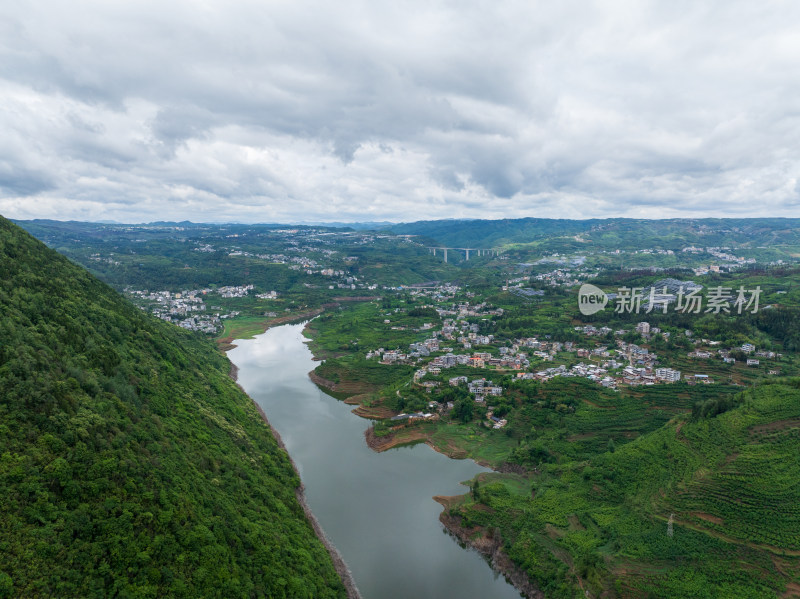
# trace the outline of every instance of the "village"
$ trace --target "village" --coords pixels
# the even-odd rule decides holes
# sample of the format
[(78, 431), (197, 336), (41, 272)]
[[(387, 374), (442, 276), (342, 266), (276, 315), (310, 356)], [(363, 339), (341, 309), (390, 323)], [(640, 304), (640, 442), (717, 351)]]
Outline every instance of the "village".
[[(317, 275), (326, 279), (320, 281), (318, 285), (310, 282), (304, 285), (309, 288), (325, 286), (329, 289), (364, 289), (373, 290), (379, 288), (378, 284), (369, 282), (353, 274), (350, 268), (361, 260), (359, 256), (345, 255), (344, 251), (348, 248), (373, 244), (377, 241), (387, 240), (396, 241), (402, 244), (421, 245), (405, 236), (384, 235), (354, 231), (333, 231), (318, 229), (293, 229), (275, 229), (254, 235), (245, 233), (227, 235), (225, 239), (231, 239), (238, 243), (253, 243), (255, 237), (267, 236), (277, 240), (281, 247), (280, 251), (268, 252), (244, 249), (238, 245), (225, 244), (214, 246), (207, 242), (198, 242), (192, 250), (203, 253), (223, 252), (229, 257), (238, 257), (263, 260), (273, 264), (286, 265), (288, 269), (301, 272), (307, 275)], [(331, 249), (331, 246), (343, 248), (341, 250)], [(383, 289), (391, 289), (384, 285)]]
[[(645, 343), (657, 336), (669, 341), (671, 334), (643, 320), (631, 328), (613, 329), (605, 326), (583, 325), (573, 328), (593, 344), (534, 337), (521, 337), (510, 342), (496, 339), (493, 334), (481, 332), (481, 326), (475, 318), (486, 320), (503, 314), (503, 308), (489, 308), (485, 302), (472, 305), (466, 301), (435, 309), (443, 321), (437, 330), (432, 323), (423, 323), (418, 332), (427, 332), (427, 339), (409, 344), (408, 350), (379, 348), (366, 352), (366, 359), (376, 359), (382, 364), (408, 364), (417, 367), (410, 383), (431, 393), (445, 384), (466, 389), (474, 401), (481, 404), (504, 395), (504, 386), (482, 376), (445, 376), (445, 370), (460, 367), (494, 370), (500, 375), (512, 374), (515, 379), (545, 382), (556, 377), (582, 377), (610, 390), (618, 390), (621, 386), (634, 387), (642, 385), (672, 384), (681, 381), (691, 385), (715, 383), (713, 376), (702, 372), (685, 373), (663, 365), (657, 353), (639, 343), (624, 340), (634, 333)], [(753, 344), (745, 343), (741, 347), (710, 350), (722, 342), (706, 339), (694, 339), (692, 331), (686, 330), (683, 334), (696, 348), (686, 354), (689, 359), (708, 360), (717, 359), (726, 364), (736, 364), (734, 354), (745, 357), (743, 361), (748, 367), (760, 365), (760, 359), (777, 359), (782, 355), (768, 350), (757, 350)], [(437, 414), (453, 408), (453, 402), (441, 403), (432, 400), (428, 406), (430, 411), (395, 416), (394, 420), (438, 418)], [(492, 415), (493, 406), (488, 405), (487, 417), (494, 428), (502, 428), (507, 422)], [(425, 290), (426, 295), (435, 296), (441, 292)], [(770, 369), (769, 374), (779, 374), (779, 369)], [(545, 366), (555, 360), (562, 364)]]
[[(207, 300), (214, 297), (225, 298), (242, 298), (254, 291), (254, 285), (246, 285), (188, 290), (174, 293), (166, 290), (151, 292), (147, 290), (125, 289), (125, 293), (142, 309), (150, 312), (157, 317), (185, 329), (214, 335), (223, 329), (223, 320), (236, 317), (240, 312), (235, 310), (223, 311), (221, 306), (207, 305)], [(273, 300), (279, 298), (276, 290), (255, 295), (258, 299)]]

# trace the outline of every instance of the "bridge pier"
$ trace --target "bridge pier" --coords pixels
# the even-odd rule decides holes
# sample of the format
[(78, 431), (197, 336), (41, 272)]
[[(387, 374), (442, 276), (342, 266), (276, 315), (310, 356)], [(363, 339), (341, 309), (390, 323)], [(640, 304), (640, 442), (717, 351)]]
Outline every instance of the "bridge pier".
[(465, 251), (465, 261), (469, 261), (471, 256), (498, 256), (500, 251), (489, 248), (471, 248), (461, 247), (457, 248), (441, 247), (428, 247), (429, 251), (435, 256), (437, 255), (437, 250), (440, 250), (443, 257), (444, 262), (448, 263), (448, 250)]

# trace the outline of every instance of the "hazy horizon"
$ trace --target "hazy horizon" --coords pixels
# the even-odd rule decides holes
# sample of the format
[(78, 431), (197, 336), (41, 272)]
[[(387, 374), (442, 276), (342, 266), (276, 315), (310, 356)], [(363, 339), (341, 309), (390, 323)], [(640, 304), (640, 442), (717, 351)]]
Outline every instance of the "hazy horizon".
[(310, 226), (321, 226), (378, 225), (389, 226), (427, 222), (459, 222), (482, 221), (512, 221), (528, 219), (543, 220), (592, 221), (616, 221), (620, 220), (641, 221), (657, 221), (746, 220), (800, 220), (800, 216), (760, 216), (700, 217), (680, 217), (659, 218), (610, 216), (608, 217), (567, 218), (533, 217), (474, 218), (450, 218), (428, 219), (416, 221), (342, 221), (338, 220), (324, 221), (253, 221), (249, 222), (232, 220), (224, 221), (195, 221), (188, 219), (174, 220), (122, 221), (109, 220), (73, 219), (63, 219), (42, 217), (29, 219), (8, 217), (11, 221), (20, 222), (49, 221), (66, 223), (68, 222), (113, 225), (149, 225), (162, 223), (171, 224), (179, 224), (186, 223), (194, 225), (240, 225), (247, 226), (274, 225), (289, 226), (293, 225)]

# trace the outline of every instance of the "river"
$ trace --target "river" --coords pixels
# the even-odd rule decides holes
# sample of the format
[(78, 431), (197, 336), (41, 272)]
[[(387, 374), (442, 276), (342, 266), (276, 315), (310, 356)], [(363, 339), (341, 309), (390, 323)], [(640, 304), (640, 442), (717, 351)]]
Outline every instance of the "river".
[(239, 340), (227, 356), (238, 368), (238, 382), (263, 409), (273, 427), (279, 432), (305, 484), (307, 503), (349, 567), (364, 599), (520, 598), (520, 594), (501, 576), (497, 575), (477, 552), (460, 547), (437, 520), (442, 507), (431, 499), (433, 495), (457, 495), (467, 491), (461, 483), (486, 470), (470, 460), (452, 460), (424, 445), (398, 448), (378, 454), (367, 447), (363, 434), (370, 423), (351, 413), (351, 407), (324, 393), (306, 376), (316, 365), (302, 335), (303, 324), (277, 326), (251, 340)]

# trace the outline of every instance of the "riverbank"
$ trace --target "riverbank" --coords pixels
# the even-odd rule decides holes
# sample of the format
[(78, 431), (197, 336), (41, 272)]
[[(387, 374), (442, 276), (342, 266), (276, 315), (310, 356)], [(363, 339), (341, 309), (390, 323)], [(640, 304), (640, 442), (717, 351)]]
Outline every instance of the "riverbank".
[(217, 339), (216, 341), (220, 350), (224, 353), (229, 351), (235, 348), (234, 340), (251, 338), (258, 334), (262, 334), (271, 328), (299, 320), (310, 319), (322, 313), (326, 308), (322, 307), (301, 312), (270, 319), (266, 319), (249, 324), (247, 330), (240, 335), (234, 327), (229, 335)]
[(377, 436), (371, 426), (364, 433), (366, 443), (369, 448), (378, 453), (386, 451), (397, 447), (419, 443), (426, 443), (434, 449), (437, 449), (429, 442), (427, 434), (420, 431), (413, 431), (409, 434), (403, 436), (391, 434), (383, 436)]
[[(348, 599), (362, 599), (351, 572), (338, 550), (328, 538), (307, 502), (305, 494), (305, 487), (301, 480), (300, 486), (295, 489), (295, 496), (315, 534), (326, 549), (341, 580), (346, 590)], [(300, 477), (298, 469), (287, 449), (279, 433), (270, 423), (264, 411), (259, 404), (250, 398), (280, 448), (285, 452), (296, 474)], [(247, 393), (238, 382), (238, 367), (231, 362), (230, 377), (244, 393)]]
[(459, 496), (452, 497), (446, 496), (434, 496), (433, 499), (442, 505), (444, 509), (438, 518), (448, 532), (456, 538), (462, 544), (475, 550), (486, 558), (494, 570), (500, 573), (522, 594), (529, 599), (545, 599), (545, 595), (531, 583), (526, 573), (516, 565), (502, 549), (502, 539), (498, 533), (494, 534), (480, 527), (468, 528), (461, 527), (461, 519), (456, 516), (451, 516), (449, 512), (451, 505), (459, 500)]

